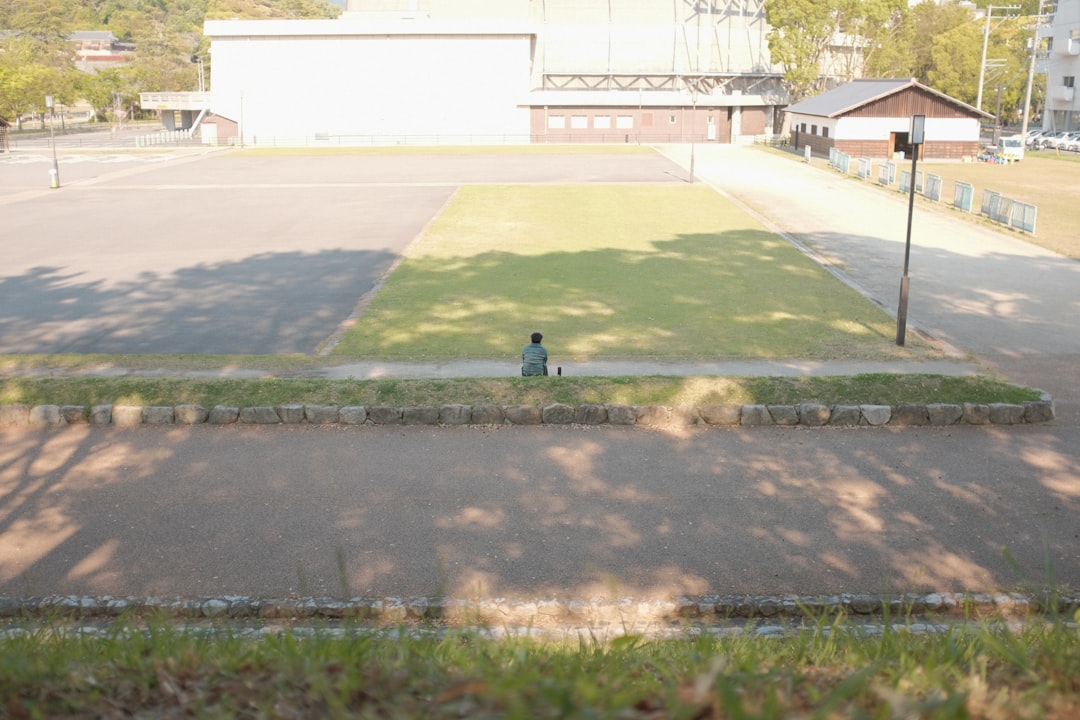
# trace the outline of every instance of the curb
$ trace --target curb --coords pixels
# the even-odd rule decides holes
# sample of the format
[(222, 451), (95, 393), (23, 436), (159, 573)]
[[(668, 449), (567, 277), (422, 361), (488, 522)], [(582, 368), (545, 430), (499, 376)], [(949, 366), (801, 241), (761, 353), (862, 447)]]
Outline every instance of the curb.
[(825, 405), (814, 403), (767, 405), (762, 404), (652, 405), (591, 404), (574, 406), (558, 403), (547, 405), (450, 404), (439, 406), (338, 406), (295, 404), (241, 407), (220, 405), (209, 409), (198, 405), (154, 406), (100, 404), (95, 406), (0, 404), (0, 426), (53, 427), (75, 425), (130, 427), (145, 425), (304, 425), (612, 425), (658, 427), (707, 425), (712, 426), (847, 426), (925, 426), (1041, 424), (1055, 419), (1054, 401), (1044, 392), (1040, 400), (1020, 404), (998, 403), (863, 405)]
[(56, 619), (109, 620), (155, 616), (179, 620), (350, 620), (379, 624), (431, 622), (487, 627), (523, 626), (536, 627), (620, 624), (625, 627), (713, 623), (736, 620), (792, 620), (844, 615), (854, 618), (904, 618), (913, 616), (968, 619), (1013, 618), (1075, 613), (1080, 607), (1080, 593), (1050, 593), (1042, 594), (1012, 593), (937, 593), (752, 596), (720, 595), (677, 596), (668, 600), (612, 599), (566, 600), (552, 599), (493, 599), (463, 600), (437, 597), (387, 598), (360, 597), (343, 600), (323, 597), (257, 598), (242, 596), (183, 598), (58, 595), (22, 598), (0, 597), (0, 621)]

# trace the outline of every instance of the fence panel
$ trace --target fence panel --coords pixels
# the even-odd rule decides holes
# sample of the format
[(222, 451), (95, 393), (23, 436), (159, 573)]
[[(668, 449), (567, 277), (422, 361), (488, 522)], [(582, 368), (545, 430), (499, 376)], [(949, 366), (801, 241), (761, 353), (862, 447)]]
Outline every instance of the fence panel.
[(924, 191), (924, 196), (935, 202), (940, 201), (941, 195), (942, 180), (941, 177), (933, 174), (928, 174), (926, 177), (926, 187)]
[(866, 158), (859, 158), (858, 161), (857, 176), (862, 179), (867, 179), (870, 177), (872, 169), (872, 164), (870, 160)]
[(972, 185), (968, 183), (960, 181), (954, 181), (954, 192), (953, 205), (958, 208), (966, 212), (971, 212), (973, 201), (974, 189)]
[(909, 170), (904, 170), (900, 172), (899, 187), (899, 191), (903, 193), (910, 193), (911, 185), (910, 187), (911, 178), (911, 174)]
[(1000, 200), (1000, 193), (987, 189), (983, 190), (980, 213), (992, 217), (993, 213), (996, 209), (996, 207)]
[(1037, 206), (1017, 201), (1013, 204), (1010, 222), (1011, 226), (1034, 235), (1037, 215)]

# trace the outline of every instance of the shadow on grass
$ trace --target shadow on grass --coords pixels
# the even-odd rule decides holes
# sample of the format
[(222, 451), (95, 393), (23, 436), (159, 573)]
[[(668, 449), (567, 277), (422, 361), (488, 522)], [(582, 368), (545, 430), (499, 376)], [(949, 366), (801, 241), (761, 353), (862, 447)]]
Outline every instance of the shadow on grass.
[(910, 357), (910, 351), (896, 350), (894, 322), (881, 309), (841, 283), (774, 233), (745, 229), (712, 234), (686, 234), (655, 243), (646, 251), (605, 249), (525, 255), (508, 252), (487, 252), (463, 258), (407, 258), (335, 349), (334, 356), (424, 359), (512, 357), (534, 328), (543, 331), (550, 351), (579, 360), (608, 357), (694, 358), (863, 358)]

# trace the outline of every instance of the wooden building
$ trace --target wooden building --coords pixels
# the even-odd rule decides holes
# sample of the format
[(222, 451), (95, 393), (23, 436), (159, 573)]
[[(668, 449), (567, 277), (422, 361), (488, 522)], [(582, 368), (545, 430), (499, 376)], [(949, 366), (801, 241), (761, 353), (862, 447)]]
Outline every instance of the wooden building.
[(925, 138), (920, 157), (928, 159), (958, 159), (975, 156), (979, 153), (981, 120), (993, 118), (989, 114), (910, 79), (859, 79), (789, 106), (786, 110), (792, 144), (798, 149), (809, 146), (815, 154), (827, 155), (833, 147), (854, 157), (893, 158), (901, 153), (910, 158), (911, 148), (909, 135), (912, 115), (926, 115)]

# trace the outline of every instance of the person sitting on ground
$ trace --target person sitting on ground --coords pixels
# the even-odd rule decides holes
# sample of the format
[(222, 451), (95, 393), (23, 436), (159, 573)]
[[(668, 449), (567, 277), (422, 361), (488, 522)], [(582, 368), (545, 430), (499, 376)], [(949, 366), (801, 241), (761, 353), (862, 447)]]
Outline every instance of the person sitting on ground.
[(538, 332), (534, 332), (531, 336), (531, 343), (523, 348), (522, 355), (522, 376), (531, 376), (548, 375), (548, 370), (547, 365), (548, 355), (546, 349), (540, 344), (542, 340), (542, 334)]

